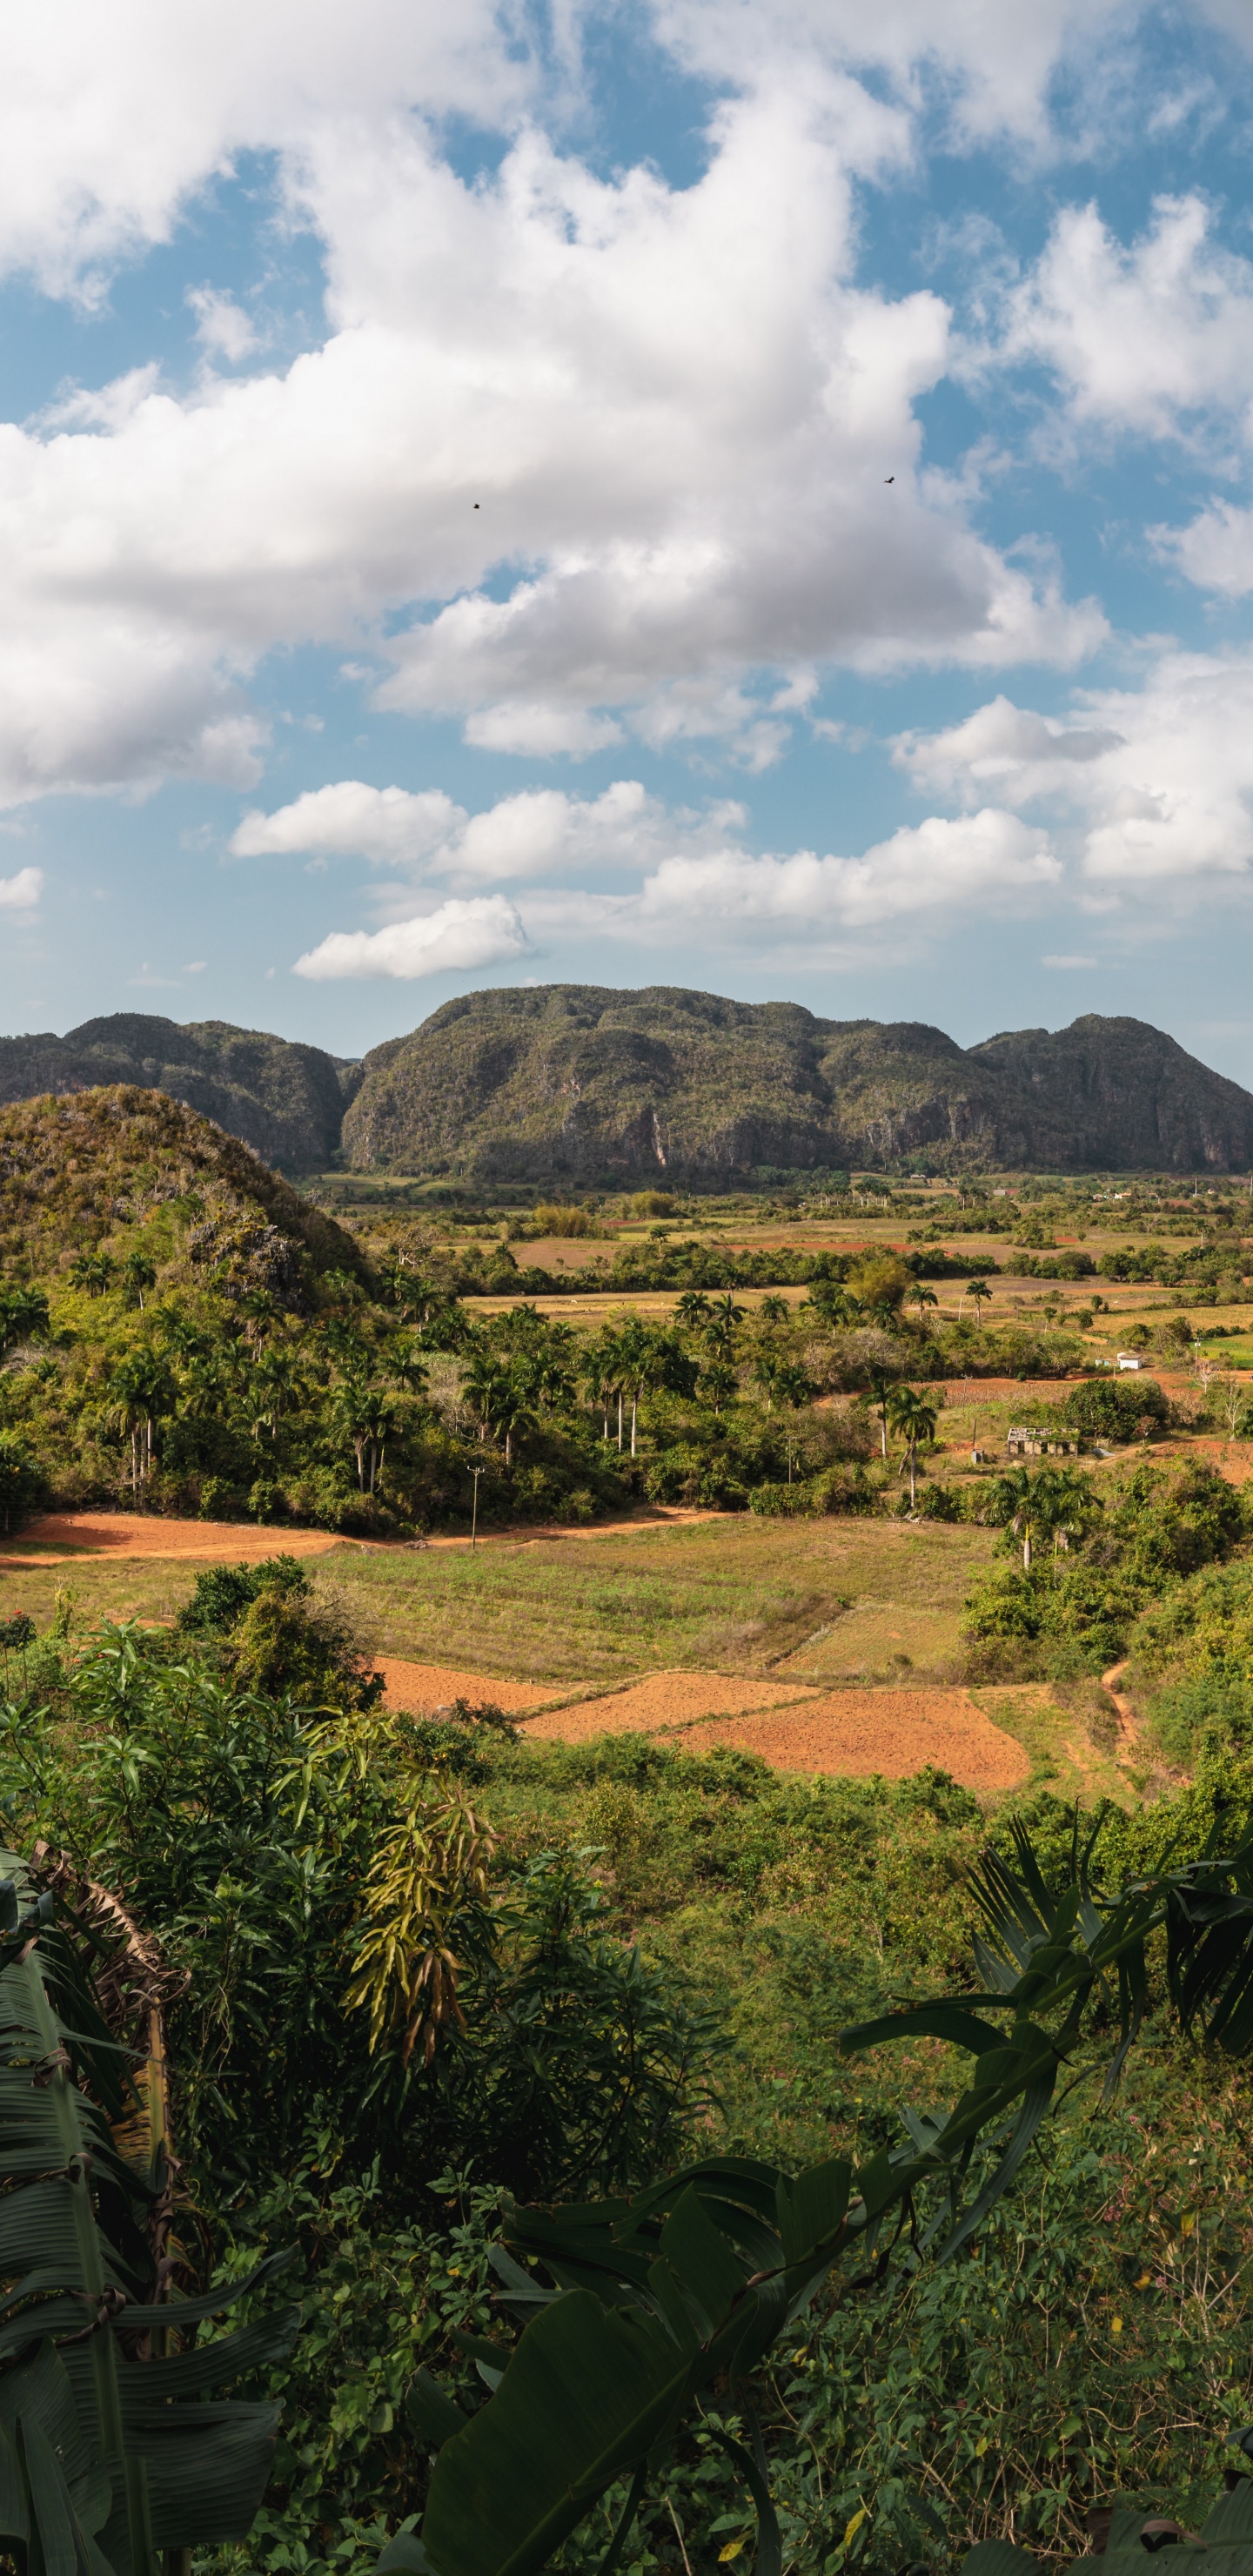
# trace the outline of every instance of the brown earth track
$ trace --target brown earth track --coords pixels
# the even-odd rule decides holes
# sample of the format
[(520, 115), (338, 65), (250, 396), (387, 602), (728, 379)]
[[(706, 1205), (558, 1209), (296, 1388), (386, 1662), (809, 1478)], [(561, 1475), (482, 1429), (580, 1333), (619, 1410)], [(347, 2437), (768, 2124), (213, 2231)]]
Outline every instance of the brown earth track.
[[(374, 1553), (401, 1552), (414, 1543), (366, 1539), (304, 1528), (218, 1522), (87, 1511), (40, 1516), (7, 1545), (0, 1541), (0, 1567), (36, 1567), (93, 1555), (115, 1560), (144, 1559), (254, 1563), (279, 1553), (311, 1558), (344, 1548)], [(547, 1524), (478, 1533), (478, 1547), (522, 1547), (554, 1539), (592, 1539), (737, 1516), (714, 1511), (660, 1505), (627, 1519), (588, 1525)], [(436, 1549), (470, 1549), (469, 1536), (436, 1537), (421, 1543)]]

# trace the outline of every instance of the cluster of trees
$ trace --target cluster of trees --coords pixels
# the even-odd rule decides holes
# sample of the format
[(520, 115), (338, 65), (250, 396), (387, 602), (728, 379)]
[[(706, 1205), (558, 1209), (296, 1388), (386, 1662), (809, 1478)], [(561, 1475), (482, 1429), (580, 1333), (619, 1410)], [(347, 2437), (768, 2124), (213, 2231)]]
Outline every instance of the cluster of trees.
[(987, 1518), (1002, 1525), (1014, 1556), (977, 1586), (966, 1611), (966, 1630), (988, 1674), (1067, 1676), (1100, 1672), (1126, 1653), (1140, 1617), (1173, 1582), (1231, 1558), (1253, 1532), (1253, 1513), (1240, 1490), (1204, 1461), (1173, 1470), (1159, 1468), (1146, 1459), (1101, 1497), (1087, 1476), (1051, 1466), (998, 1478), (988, 1494)]
[[(404, 1531), (465, 1522), (475, 1493), (484, 1517), (590, 1517), (633, 1496), (733, 1506), (781, 1492), (824, 1508), (874, 1500), (874, 1487), (831, 1471), (865, 1461), (876, 1444), (886, 1463), (890, 1428), (904, 1443), (912, 1502), (929, 1430), (901, 1383), (1005, 1361), (1004, 1341), (982, 1322), (993, 1292), (982, 1273), (964, 1280), (956, 1322), (938, 1325), (936, 1291), (897, 1256), (872, 1256), (816, 1281), (799, 1306), (771, 1291), (750, 1312), (731, 1289), (686, 1288), (664, 1325), (626, 1311), (592, 1332), (543, 1316), (527, 1301), (482, 1319), (441, 1279), (395, 1255), (371, 1275), (325, 1270), (304, 1309), (263, 1285), (171, 1278), (138, 1243), (125, 1258), (85, 1252), (50, 1287), (15, 1283), (0, 1291), (0, 1327), (8, 1360), (0, 1379), (0, 1511), (11, 1522), (42, 1493), (67, 1505), (117, 1497), (135, 1508)], [(829, 1392), (861, 1395), (862, 1410), (823, 1410), (816, 1399)], [(1063, 1366), (1072, 1353), (1060, 1343), (1051, 1353), (1034, 1344), (1025, 1361)]]

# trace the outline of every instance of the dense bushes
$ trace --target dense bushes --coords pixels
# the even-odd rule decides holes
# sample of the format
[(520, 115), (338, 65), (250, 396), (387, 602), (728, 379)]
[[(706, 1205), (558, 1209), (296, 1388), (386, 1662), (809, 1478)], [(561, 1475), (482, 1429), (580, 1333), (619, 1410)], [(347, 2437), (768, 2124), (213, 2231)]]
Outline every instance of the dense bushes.
[[(1144, 1463), (1111, 1493), (1101, 1516), (1093, 1520), (1081, 1554), (1063, 1553), (1035, 1560), (1028, 1572), (1018, 1563), (995, 1569), (976, 1589), (966, 1606), (966, 1635), (979, 1646), (1000, 1642), (1018, 1648), (1018, 1670), (1098, 1672), (1125, 1652), (1141, 1611), (1179, 1578), (1226, 1557), (1249, 1532), (1249, 1516), (1240, 1491), (1206, 1464), (1191, 1465), (1171, 1477)], [(1007, 1530), (1007, 1545), (1018, 1546), (1014, 1533)]]

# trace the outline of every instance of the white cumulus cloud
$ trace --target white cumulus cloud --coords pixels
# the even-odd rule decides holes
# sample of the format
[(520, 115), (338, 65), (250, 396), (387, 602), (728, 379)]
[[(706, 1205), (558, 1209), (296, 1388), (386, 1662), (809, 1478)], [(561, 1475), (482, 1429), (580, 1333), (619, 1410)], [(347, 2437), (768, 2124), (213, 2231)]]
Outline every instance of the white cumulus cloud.
[[(69, 401), (41, 424), (0, 427), (0, 565), (7, 609), (0, 661), (0, 799), (190, 775), (247, 780), (265, 733), (243, 694), (267, 652), (308, 643), (373, 654), (379, 704), (414, 714), (457, 712), (479, 747), (544, 754), (601, 749), (632, 724), (651, 742), (719, 740), (751, 769), (776, 759), (823, 661), (868, 668), (1077, 660), (1105, 631), (1096, 607), (1069, 604), (981, 538), (962, 490), (922, 471), (917, 403), (948, 366), (947, 308), (926, 290), (895, 299), (857, 283), (853, 180), (890, 166), (903, 147), (900, 117), (825, 74), (720, 106), (706, 174), (681, 190), (641, 167), (604, 181), (527, 129), (491, 179), (463, 183), (417, 124), (370, 119), (318, 111), (288, 172), (293, 211), (322, 237), (328, 266), (328, 337), (284, 370), (205, 379), (178, 396), (149, 367)], [(221, 341), (226, 309), (204, 308)]]
[(612, 783), (597, 799), (579, 799), (557, 789), (523, 790), (472, 816), (440, 790), (378, 789), (357, 781), (338, 782), (308, 793), (271, 815), (248, 813), (229, 844), (235, 857), (298, 853), (322, 856), (356, 856), (414, 874), (451, 876), (464, 883), (523, 878), (584, 868), (641, 870), (665, 855), (719, 846), (747, 820), (744, 807), (733, 800), (716, 800), (704, 812), (670, 811), (636, 780)]
[(1063, 871), (1043, 829), (1025, 826), (1015, 815), (989, 808), (964, 818), (930, 817), (917, 827), (904, 827), (857, 858), (802, 852), (754, 857), (737, 851), (664, 861), (643, 887), (639, 903), (640, 921), (653, 927), (684, 917), (695, 930), (776, 925), (814, 934), (864, 928), (930, 911), (956, 912), (973, 904), (992, 909), (1056, 885)]
[(1131, 890), (1176, 881), (1243, 876), (1253, 861), (1253, 649), (1222, 655), (1164, 654), (1141, 688), (1076, 692), (1068, 725), (1059, 725), (1000, 697), (960, 725), (928, 738), (906, 737), (896, 753), (923, 792), (942, 790), (973, 804), (993, 781), (999, 801), (1010, 808), (1048, 799), (1078, 815), (1083, 874)]
[(384, 978), (408, 980), (447, 971), (476, 971), (526, 951), (526, 935), (514, 907), (500, 895), (463, 900), (450, 898), (431, 913), (393, 923), (375, 932), (333, 933), (296, 961), (293, 972), (311, 981)]
[(1245, 415), (1253, 396), (1253, 265), (1213, 243), (1211, 210), (1202, 197), (1158, 197), (1149, 229), (1128, 248), (1115, 239), (1094, 204), (1062, 210), (1037, 265), (1010, 295), (1008, 329), (997, 355), (999, 363), (1036, 360), (1061, 380), (1073, 418), (1161, 437), (1178, 431), (1200, 412)]
[(10, 878), (0, 880), (0, 908), (16, 912), (27, 912), (33, 910), (39, 902), (44, 882), (42, 870), (36, 866), (26, 866)]

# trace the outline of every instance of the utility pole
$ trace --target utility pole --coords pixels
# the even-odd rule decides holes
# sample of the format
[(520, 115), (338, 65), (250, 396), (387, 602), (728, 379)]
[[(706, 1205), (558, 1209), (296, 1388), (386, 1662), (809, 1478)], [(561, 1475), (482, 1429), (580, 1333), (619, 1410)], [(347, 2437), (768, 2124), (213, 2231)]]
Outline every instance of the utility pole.
[(477, 1542), (477, 1508), (479, 1479), (485, 1470), (481, 1467), (470, 1470), (474, 1481), (474, 1492), (472, 1512), (472, 1552), (476, 1550)]

